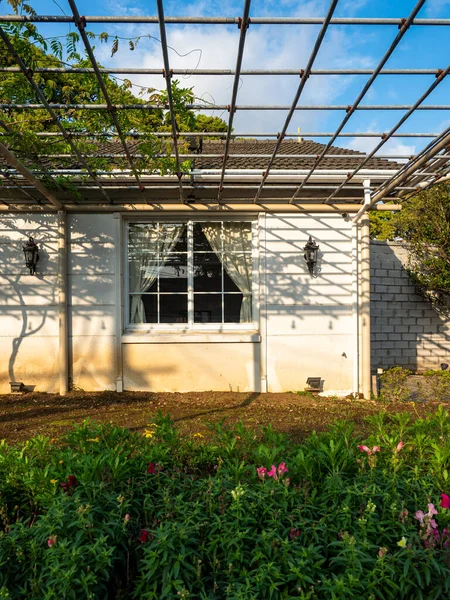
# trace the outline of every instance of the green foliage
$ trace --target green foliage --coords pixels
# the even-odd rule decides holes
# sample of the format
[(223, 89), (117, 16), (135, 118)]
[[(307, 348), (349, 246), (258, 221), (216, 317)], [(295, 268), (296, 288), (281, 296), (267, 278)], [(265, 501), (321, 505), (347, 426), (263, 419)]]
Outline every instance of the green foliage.
[(429, 370), (424, 373), (424, 381), (420, 383), (420, 394), (423, 399), (431, 401), (443, 402), (450, 401), (450, 371), (437, 370), (439, 371)]
[(380, 377), (381, 381), (381, 400), (387, 402), (401, 402), (409, 400), (411, 393), (407, 383), (408, 378), (411, 373), (410, 371), (401, 367), (394, 367), (384, 372)]
[[(78, 32), (72, 31), (66, 35), (65, 40), (44, 38), (33, 23), (1, 24), (15, 49), (25, 64), (32, 72), (34, 80), (49, 103), (67, 105), (86, 105), (94, 103), (106, 103), (94, 73), (66, 73), (62, 72), (42, 73), (36, 70), (40, 67), (64, 67), (87, 68), (92, 67)], [(153, 171), (164, 173), (175, 171), (175, 161), (169, 157), (172, 150), (171, 143), (154, 136), (156, 131), (172, 131), (167, 103), (167, 89), (161, 91), (139, 87), (138, 93), (130, 80), (102, 75), (111, 103), (119, 105), (137, 105), (150, 102), (158, 107), (152, 110), (117, 110), (116, 116), (123, 132), (139, 132), (139, 153), (145, 156), (134, 161), (134, 172)], [(59, 158), (57, 167), (73, 165), (71, 145), (61, 137), (42, 138), (35, 134), (39, 132), (59, 133), (57, 124), (45, 109), (23, 110), (13, 108), (0, 110), (0, 121), (9, 134), (8, 145), (31, 169), (42, 170), (42, 161), (38, 158), (56, 154), (70, 155), (67, 160)], [(98, 134), (110, 134), (114, 132), (112, 120), (108, 110), (91, 110), (66, 106), (56, 110), (59, 122), (69, 133)], [(226, 130), (226, 123), (216, 117), (197, 116), (185, 106), (195, 100), (192, 88), (184, 89), (176, 80), (171, 83), (178, 131)], [(3, 73), (0, 82), (0, 103), (21, 105), (40, 102), (26, 77), (21, 73)], [(130, 165), (125, 158), (107, 159), (93, 156), (85, 159), (92, 170), (130, 169)], [(99, 138), (85, 137), (73, 137), (73, 143), (81, 154), (95, 154), (99, 149)], [(112, 38), (105, 32), (98, 34), (86, 31), (90, 40), (111, 44), (112, 55), (118, 51), (121, 38), (117, 36)], [(16, 66), (15, 60), (4, 43), (0, 41), (0, 64), (6, 66)], [(15, 13), (31, 14), (32, 8), (20, 0), (8, 0)], [(129, 39), (127, 47), (133, 51), (141, 38)], [(187, 145), (180, 144), (180, 152), (188, 151)], [(183, 170), (189, 170), (190, 163), (184, 161)], [(47, 172), (45, 183), (49, 182), (50, 176)], [(63, 189), (74, 191), (66, 184)], [(44, 162), (49, 165), (52, 160), (47, 158)]]
[[(374, 599), (444, 598), (450, 593), (449, 547), (446, 530), (450, 524), (450, 511), (438, 506), (441, 492), (449, 492), (450, 444), (450, 415), (442, 409), (424, 419), (411, 420), (410, 414), (386, 416), (383, 412), (366, 419), (370, 431), (363, 445), (354, 437), (352, 423), (338, 422), (330, 432), (311, 436), (298, 446), (271, 427), (254, 432), (240, 424), (231, 428), (222, 423), (212, 427), (208, 442), (197, 436), (182, 439), (169, 418), (159, 415), (142, 436), (115, 426), (85, 422), (56, 443), (41, 437), (13, 447), (3, 443), (0, 454), (0, 599), (85, 598), (233, 598)], [(419, 510), (430, 510), (429, 502), (439, 507), (433, 518), (440, 537), (431, 539), (414, 515)]]
[(383, 213), (372, 212), (370, 216), (371, 222), (371, 237), (378, 239), (392, 239), (396, 236), (401, 237), (407, 243), (409, 251), (409, 273), (419, 288), (429, 298), (441, 306), (449, 307), (450, 291), (450, 185), (444, 183), (423, 191), (403, 202), (401, 211), (388, 216)]

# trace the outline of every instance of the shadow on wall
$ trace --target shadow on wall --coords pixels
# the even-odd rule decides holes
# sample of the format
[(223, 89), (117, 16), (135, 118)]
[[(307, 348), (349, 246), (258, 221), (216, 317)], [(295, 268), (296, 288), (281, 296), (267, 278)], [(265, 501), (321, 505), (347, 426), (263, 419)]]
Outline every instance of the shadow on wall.
[(405, 269), (408, 254), (405, 247), (398, 243), (371, 241), (371, 315), (372, 369), (399, 366), (419, 372), (429, 369), (440, 369), (440, 363), (450, 362), (450, 325), (448, 319), (440, 315), (429, 301), (418, 294)]
[[(23, 214), (0, 217), (0, 280), (1, 284), (0, 305), (1, 354), (8, 357), (1, 366), (2, 375), (10, 381), (23, 380), (27, 388), (41, 378), (46, 387), (52, 387), (51, 381), (56, 381), (58, 377), (58, 296), (57, 278), (58, 272), (58, 239), (57, 218), (56, 214), (39, 214), (24, 216)], [(94, 334), (102, 334), (108, 312), (107, 307), (113, 303), (112, 270), (104, 259), (104, 246), (113, 243), (112, 236), (95, 230), (93, 223), (90, 230), (85, 224), (82, 233), (76, 235), (69, 257), (69, 310), (77, 315), (69, 321), (71, 334), (82, 335), (97, 329)], [(22, 247), (31, 234), (39, 246), (39, 258), (35, 275), (30, 275), (25, 265)], [(103, 371), (107, 365), (99, 365)]]

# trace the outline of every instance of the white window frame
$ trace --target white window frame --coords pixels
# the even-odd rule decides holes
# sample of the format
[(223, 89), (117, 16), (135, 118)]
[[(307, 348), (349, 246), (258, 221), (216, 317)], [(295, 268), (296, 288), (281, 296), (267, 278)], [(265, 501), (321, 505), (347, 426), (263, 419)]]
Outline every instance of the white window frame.
[[(210, 215), (206, 213), (200, 216), (189, 216), (161, 215), (151, 218), (147, 216), (128, 218), (123, 221), (124, 258), (123, 281), (123, 305), (124, 333), (171, 333), (176, 334), (180, 333), (207, 332), (215, 333), (234, 332), (256, 332), (259, 328), (259, 221), (255, 216), (219, 215)], [(197, 323), (193, 322), (193, 291), (193, 239), (192, 232), (193, 224), (199, 222), (218, 222), (250, 222), (252, 226), (252, 322), (242, 323)], [(130, 309), (129, 274), (128, 248), (129, 228), (130, 223), (155, 223), (184, 223), (188, 225), (188, 246), (187, 250), (188, 262), (188, 323), (130, 323), (129, 313)]]

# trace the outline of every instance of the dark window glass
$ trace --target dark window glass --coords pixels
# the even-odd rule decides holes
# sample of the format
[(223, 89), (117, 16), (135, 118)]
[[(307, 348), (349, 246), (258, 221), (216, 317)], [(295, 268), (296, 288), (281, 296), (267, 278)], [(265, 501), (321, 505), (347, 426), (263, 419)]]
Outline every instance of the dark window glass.
[(209, 295), (194, 294), (194, 322), (199, 323), (222, 323), (222, 296), (219, 294), (207, 294)]
[[(148, 294), (144, 294), (140, 297), (143, 303), (145, 315), (145, 322), (150, 323), (158, 323), (157, 308), (157, 302), (158, 298), (156, 294), (146, 295)], [(130, 300), (130, 304), (132, 303), (133, 295)]]
[(187, 292), (187, 273), (187, 254), (169, 254), (164, 264), (160, 269), (159, 274), (159, 278), (160, 292)]
[(187, 303), (187, 294), (160, 294), (160, 323), (186, 323), (188, 320)]
[(203, 231), (203, 223), (195, 223), (193, 227), (193, 246), (194, 252), (198, 252), (202, 251), (211, 252), (212, 248)]
[(221, 292), (222, 288), (222, 266), (220, 261), (216, 254), (211, 252), (209, 253), (202, 253), (194, 254), (194, 291), (205, 291)]
[(241, 314), (242, 305), (244, 296), (243, 294), (224, 294), (224, 322), (229, 323), (251, 322), (252, 318), (251, 311), (251, 304), (250, 295), (246, 296), (248, 299), (249, 313)]

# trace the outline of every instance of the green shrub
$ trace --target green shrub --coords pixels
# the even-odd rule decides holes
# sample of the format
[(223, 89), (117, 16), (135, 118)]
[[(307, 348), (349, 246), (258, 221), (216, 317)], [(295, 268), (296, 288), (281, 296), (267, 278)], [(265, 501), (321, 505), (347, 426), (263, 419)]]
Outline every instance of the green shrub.
[(450, 493), (450, 414), (442, 408), (425, 418), (413, 421), (410, 414), (376, 414), (366, 420), (370, 432), (364, 441), (355, 438), (352, 423), (338, 422), (328, 433), (310, 435), (300, 446), (270, 427), (255, 432), (242, 426), (211, 425), (211, 439), (181, 438), (168, 417), (159, 416), (142, 437), (118, 427), (87, 422), (72, 431), (56, 445), (41, 438), (17, 446), (2, 445), (0, 465), (0, 599), (122, 598), (263, 599), (293, 598), (314, 599), (436, 599), (450, 596), (450, 515), (445, 494), (440, 508), (441, 494)]
[(393, 367), (382, 374), (380, 378), (381, 380), (381, 393), (380, 397), (383, 402), (401, 402), (408, 401), (412, 395), (407, 383), (408, 378), (411, 373), (410, 371), (401, 367)]
[(419, 384), (419, 391), (422, 398), (429, 401), (443, 402), (450, 401), (450, 371), (438, 370), (429, 370), (424, 373), (424, 381)]

